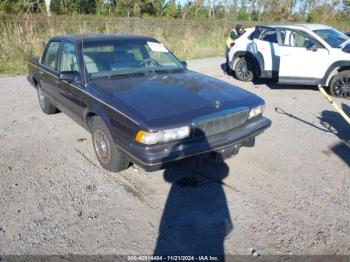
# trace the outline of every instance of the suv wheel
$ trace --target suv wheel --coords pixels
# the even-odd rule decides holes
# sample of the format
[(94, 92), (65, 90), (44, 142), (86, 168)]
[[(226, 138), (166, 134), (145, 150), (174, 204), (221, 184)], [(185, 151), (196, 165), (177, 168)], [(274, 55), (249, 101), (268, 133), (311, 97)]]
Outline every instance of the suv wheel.
[(245, 58), (247, 57), (241, 57), (236, 64), (234, 69), (236, 78), (239, 80), (249, 82), (247, 81), (252, 81), (254, 78), (254, 64), (250, 61), (252, 60)]
[(127, 158), (120, 152), (116, 146), (112, 137), (106, 125), (100, 117), (94, 117), (92, 127), (91, 129), (93, 146), (100, 165), (105, 169), (112, 172), (118, 172), (127, 169), (129, 166), (129, 162)]
[(53, 105), (51, 104), (49, 100), (45, 95), (40, 85), (38, 85), (37, 88), (37, 93), (39, 104), (42, 110), (45, 114), (54, 114), (58, 112), (57, 108)]
[(350, 70), (346, 70), (341, 72), (332, 78), (331, 82), (329, 87), (331, 95), (337, 97), (350, 98)]

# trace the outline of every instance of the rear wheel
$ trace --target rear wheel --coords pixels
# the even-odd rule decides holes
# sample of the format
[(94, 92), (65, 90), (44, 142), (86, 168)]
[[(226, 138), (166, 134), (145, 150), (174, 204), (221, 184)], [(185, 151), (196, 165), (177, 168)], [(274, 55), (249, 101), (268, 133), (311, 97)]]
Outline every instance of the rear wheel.
[(331, 95), (337, 97), (349, 98), (350, 96), (350, 70), (346, 70), (341, 72), (332, 78), (331, 82), (329, 87)]
[(112, 172), (118, 172), (127, 169), (129, 166), (129, 162), (127, 158), (119, 151), (115, 144), (111, 134), (110, 134), (109, 130), (106, 125), (100, 117), (94, 117), (91, 130), (92, 135), (92, 139), (95, 153), (101, 166), (105, 169)]
[(236, 64), (234, 69), (236, 78), (241, 81), (247, 81), (245, 82), (252, 81), (254, 78), (254, 63), (249, 59), (245, 57), (241, 57)]
[(37, 93), (39, 104), (42, 110), (45, 114), (54, 114), (58, 112), (57, 108), (53, 105), (51, 104), (49, 100), (45, 95), (40, 85), (38, 85), (37, 88)]

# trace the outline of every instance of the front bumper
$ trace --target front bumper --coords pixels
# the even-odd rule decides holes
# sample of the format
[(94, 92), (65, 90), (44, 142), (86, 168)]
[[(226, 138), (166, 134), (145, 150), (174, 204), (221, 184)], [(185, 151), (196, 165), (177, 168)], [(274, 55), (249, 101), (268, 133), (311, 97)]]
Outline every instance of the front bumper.
[(194, 139), (173, 142), (162, 145), (147, 147), (136, 142), (132, 144), (126, 149), (122, 147), (118, 147), (128, 156), (129, 160), (147, 171), (154, 171), (166, 168), (178, 162), (194, 157), (210, 153), (211, 152), (219, 152), (226, 148), (246, 146), (250, 146), (255, 137), (263, 132), (269, 127), (271, 126), (271, 120), (261, 116), (260, 118), (244, 125), (231, 131), (209, 137), (201, 137)]

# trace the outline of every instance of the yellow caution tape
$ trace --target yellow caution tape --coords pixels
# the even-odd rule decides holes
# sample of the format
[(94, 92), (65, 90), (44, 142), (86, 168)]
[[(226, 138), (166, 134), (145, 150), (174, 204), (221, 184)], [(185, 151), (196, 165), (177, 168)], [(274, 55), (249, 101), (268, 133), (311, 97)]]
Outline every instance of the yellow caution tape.
[(318, 85), (318, 87), (321, 93), (329, 102), (335, 109), (345, 120), (350, 126), (350, 119), (348, 115), (336, 104), (323, 88), (321, 85)]

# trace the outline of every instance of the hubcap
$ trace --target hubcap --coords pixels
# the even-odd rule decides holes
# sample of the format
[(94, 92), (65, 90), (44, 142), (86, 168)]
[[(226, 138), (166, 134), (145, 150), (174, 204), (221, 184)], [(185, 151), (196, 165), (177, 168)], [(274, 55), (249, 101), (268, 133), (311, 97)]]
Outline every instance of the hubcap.
[(102, 163), (106, 164), (106, 165), (110, 163), (111, 159), (111, 152), (109, 143), (107, 138), (103, 131), (99, 129), (97, 129), (94, 134), (94, 143), (98, 158), (99, 158)]
[(45, 108), (46, 104), (45, 100), (45, 96), (41, 88), (42, 87), (38, 87), (38, 93), (39, 103), (42, 108)]
[(238, 73), (240, 77), (240, 78), (245, 79), (246, 79), (250, 76), (251, 72), (252, 71), (248, 70), (247, 62), (246, 61), (242, 61), (238, 66)]
[(334, 87), (334, 94), (339, 97), (350, 97), (350, 77), (345, 77), (335, 82)]

